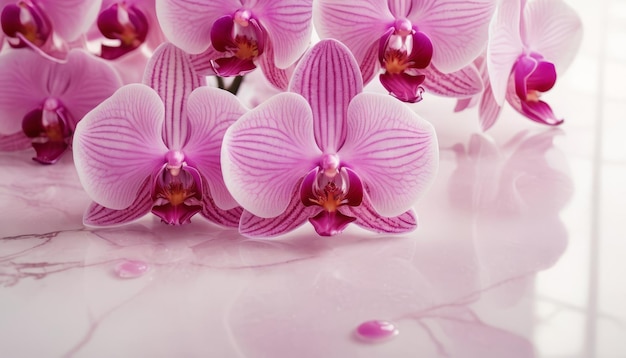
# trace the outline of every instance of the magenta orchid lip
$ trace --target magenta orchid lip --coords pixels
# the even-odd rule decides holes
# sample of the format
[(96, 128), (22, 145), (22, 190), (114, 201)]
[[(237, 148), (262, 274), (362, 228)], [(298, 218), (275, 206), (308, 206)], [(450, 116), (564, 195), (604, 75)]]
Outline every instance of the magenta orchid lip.
[[(563, 123), (544, 99), (573, 58), (580, 43), (582, 27), (578, 15), (562, 0), (453, 1), (363, 0), (356, 5), (340, 0), (223, 0), (204, 2), (185, 0), (0, 0), (1, 21), (0, 51), (0, 151), (32, 150), (36, 162), (53, 165), (71, 150), (80, 182), (94, 202), (85, 210), (84, 225), (107, 226), (124, 224), (151, 214), (167, 225), (185, 225), (198, 216), (251, 237), (277, 236), (291, 231), (308, 221), (317, 235), (336, 236), (352, 224), (374, 232), (403, 233), (418, 227), (413, 206), (434, 179), (438, 166), (438, 141), (434, 128), (410, 107), (431, 94), (457, 99), (456, 112), (478, 105), (478, 122), (483, 131), (493, 127), (506, 100), (517, 112), (539, 124), (554, 126)], [(260, 72), (274, 89), (257, 91), (250, 110), (237, 92), (246, 87), (253, 71)], [(373, 93), (366, 87), (375, 77), (388, 94)], [(311, 44), (313, 29), (322, 40)]]

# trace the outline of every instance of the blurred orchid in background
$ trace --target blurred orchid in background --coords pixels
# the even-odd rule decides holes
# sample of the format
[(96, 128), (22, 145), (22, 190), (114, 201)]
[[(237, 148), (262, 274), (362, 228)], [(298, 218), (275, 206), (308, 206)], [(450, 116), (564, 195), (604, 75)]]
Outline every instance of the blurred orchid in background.
[(156, 15), (155, 0), (104, 0), (97, 21), (98, 34), (90, 33), (90, 38), (94, 39), (100, 34), (108, 39), (115, 40), (119, 43), (114, 45), (108, 44), (102, 44), (100, 56), (106, 59), (116, 59), (140, 47), (145, 43), (150, 51), (154, 51), (161, 43), (165, 42), (165, 38), (160, 28)]
[(490, 30), (490, 37), (486, 57), (486, 68), (490, 82), (482, 96), (479, 113), (482, 130), (488, 130), (496, 121), (505, 98), (515, 110), (532, 120), (547, 125), (559, 125), (564, 121), (556, 117), (548, 104), (540, 99), (542, 93), (551, 89), (556, 82), (557, 73), (562, 74), (572, 61), (581, 41), (582, 35), (582, 25), (580, 19), (573, 9), (561, 0), (538, 0), (526, 3), (525, 0), (506, 0), (501, 3)]
[(7, 151), (22, 150), (32, 146), (37, 153), (33, 159), (44, 164), (51, 164), (56, 162), (64, 151), (70, 146), (75, 127), (84, 115), (117, 90), (121, 85), (120, 79), (111, 67), (103, 60), (96, 58), (81, 50), (73, 50), (68, 54), (66, 63), (53, 62), (32, 51), (12, 51), (0, 56), (0, 134), (0, 150)]
[(480, 0), (469, 2), (462, 2), (447, 0), (431, 0), (418, 2), (406, 0), (365, 0), (356, 7), (353, 3), (337, 0), (320, 0), (315, 3), (314, 20), (321, 38), (336, 38), (350, 48), (360, 65), (365, 83), (369, 82), (382, 67), (383, 72), (379, 77), (382, 84), (392, 95), (405, 102), (416, 102), (422, 100), (422, 86), (440, 95), (455, 97), (466, 97), (482, 91), (481, 77), (471, 63), (484, 49), (488, 34), (488, 25), (495, 8), (496, 0)]
[(243, 116), (226, 131), (222, 153), (223, 174), (228, 189), (245, 210), (241, 217), (240, 232), (248, 236), (274, 236), (293, 230), (308, 219), (319, 235), (328, 236), (338, 234), (351, 222), (375, 232), (406, 232), (416, 228), (416, 218), (411, 207), (435, 176), (438, 160), (437, 142), (433, 128), (404, 105), (385, 95), (362, 93), (362, 81), (357, 62), (346, 46), (328, 38), (316, 44), (301, 60), (293, 75), (289, 93), (278, 94)]
[(85, 213), (84, 223), (93, 226), (117, 225), (137, 219), (151, 211), (167, 224), (178, 225), (189, 223), (192, 216), (199, 213), (215, 223), (226, 226), (238, 226), (241, 210), (227, 190), (223, 181), (220, 166), (220, 152), (222, 137), (227, 127), (246, 111), (235, 96), (221, 90), (202, 86), (204, 79), (194, 71), (186, 53), (167, 42), (159, 47), (151, 59), (144, 76), (144, 84), (132, 84), (123, 87), (88, 114), (77, 128), (74, 141), (74, 159), (81, 183), (94, 202)]
[[(312, 0), (225, 0), (206, 2), (186, 0), (157, 0), (157, 14), (164, 32), (168, 39), (177, 46), (191, 54), (200, 54), (194, 61), (195, 68), (206, 75), (233, 76), (246, 74), (260, 65), (270, 82), (275, 83), (275, 73), (290, 66), (302, 55), (309, 45), (312, 31), (311, 15), (312, 11)], [(279, 89), (284, 82), (282, 77), (276, 85)]]
[(0, 8), (2, 12), (0, 20), (4, 32), (11, 47), (17, 48), (30, 47), (42, 55), (54, 60), (64, 60), (71, 47), (70, 43), (79, 39), (92, 25), (96, 19), (102, 0), (0, 0)]

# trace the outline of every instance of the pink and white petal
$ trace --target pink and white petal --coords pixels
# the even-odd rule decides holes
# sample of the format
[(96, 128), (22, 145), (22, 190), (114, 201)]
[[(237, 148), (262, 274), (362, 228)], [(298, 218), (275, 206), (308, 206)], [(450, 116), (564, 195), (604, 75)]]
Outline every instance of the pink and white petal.
[(478, 95), (457, 99), (457, 102), (453, 111), (456, 113), (459, 112), (463, 111), (467, 109), (472, 108), (477, 105), (479, 98), (482, 96)]
[(378, 58), (379, 44), (376, 40), (369, 48), (364, 58), (360, 63), (360, 70), (362, 74), (363, 84), (365, 85), (369, 83), (375, 76), (379, 71), (381, 67)]
[(46, 87), (47, 78), (46, 74), (54, 64), (44, 59), (32, 51), (11, 51), (0, 56), (0, 133), (9, 134), (21, 132), (23, 116), (42, 105), (47, 95)]
[(502, 106), (498, 105), (494, 97), (492, 91), (491, 86), (488, 82), (484, 91), (480, 101), (479, 110), (479, 123), (482, 131), (486, 131), (494, 125), (498, 118), (501, 112)]
[(73, 142), (74, 161), (82, 185), (89, 196), (100, 205), (117, 210), (126, 209), (136, 200), (138, 193), (146, 178), (150, 176), (154, 170), (163, 164), (168, 150), (161, 137), (164, 114), (163, 104), (157, 93), (149, 87), (139, 84), (132, 84), (123, 87), (88, 114), (77, 126)]
[(313, 216), (321, 209), (317, 206), (311, 206), (307, 207), (303, 205), (300, 199), (300, 190), (301, 180), (294, 187), (289, 204), (282, 214), (273, 218), (263, 218), (255, 215), (248, 211), (244, 210), (240, 220), (239, 231), (242, 235), (249, 237), (272, 237), (284, 234), (294, 230), (306, 222), (308, 218)]
[(503, 104), (508, 84), (509, 76), (516, 60), (523, 53), (523, 45), (519, 30), (520, 22), (520, 0), (509, 0), (501, 2), (489, 30), (490, 35), (487, 47), (487, 67), (493, 94), (497, 104), (501, 106)]
[(392, 14), (398, 19), (402, 19), (407, 18), (411, 10), (415, 1), (399, 0), (388, 0), (388, 6)]
[(252, 9), (253, 14), (258, 17), (260, 23), (267, 32), (268, 36), (274, 47), (274, 53), (273, 60), (278, 68), (284, 69), (296, 62), (309, 46), (312, 32), (312, 0), (285, 0), (281, 1), (271, 0), (258, 0)]
[(314, 142), (312, 114), (309, 106), (305, 99), (294, 93), (280, 93), (244, 115), (228, 129), (225, 135), (221, 155), (221, 161), (224, 180), (228, 189), (239, 204), (245, 209), (257, 216), (268, 218), (278, 216), (286, 210), (292, 197), (294, 185), (317, 164), (322, 153)]
[(441, 72), (448, 73), (457, 71), (471, 63), (484, 50), (488, 37), (489, 23), (496, 7), (496, 0), (459, 1), (455, 0), (427, 0), (423, 1), (413, 1), (410, 13), (407, 18), (423, 32), (427, 34), (433, 44), (433, 53), (432, 62)]
[(190, 54), (189, 57), (192, 64), (195, 70), (199, 75), (210, 76), (215, 76), (216, 74), (214, 66), (213, 61), (221, 57), (222, 53), (219, 52), (212, 47), (214, 46), (209, 46), (205, 51), (197, 54)]
[(318, 0), (314, 2), (313, 19), (317, 33), (322, 38), (334, 38), (345, 44), (353, 53), (359, 63), (363, 62), (372, 43), (377, 43), (381, 37), (394, 23), (395, 18), (390, 11), (386, 0), (370, 0), (360, 1), (357, 7), (353, 2), (330, 0)]
[(219, 207), (212, 198), (209, 189), (208, 183), (204, 180), (203, 189), (203, 202), (201, 214), (208, 220), (215, 224), (229, 228), (238, 228), (240, 220), (243, 210), (240, 206), (236, 206), (227, 210), (225, 210)]
[(528, 3), (524, 15), (527, 45), (531, 50), (540, 54), (548, 61), (552, 62), (556, 66), (558, 73), (563, 73), (570, 65), (580, 45), (582, 38), (582, 23), (580, 17), (568, 4), (561, 0), (536, 0)]
[(354, 223), (361, 227), (374, 232), (381, 233), (405, 233), (415, 230), (417, 226), (417, 218), (413, 209), (410, 209), (400, 215), (391, 217), (382, 217), (373, 207), (367, 194), (364, 194), (362, 204), (356, 207), (346, 206), (339, 207), (339, 211), (348, 216), (357, 218)]
[(232, 14), (241, 6), (240, 2), (236, 0), (223, 0), (207, 1), (185, 0), (156, 0), (156, 8), (157, 16), (163, 32), (168, 40), (188, 53), (196, 54), (205, 51), (210, 44), (210, 33), (214, 22), (222, 16)]
[(65, 41), (74, 41), (89, 30), (96, 20), (103, 0), (40, 0), (46, 14), (50, 19), (54, 27), (54, 31), (60, 35)]
[(155, 52), (149, 61), (144, 74), (143, 83), (154, 89), (160, 95), (165, 107), (165, 115), (163, 133), (163, 139), (166, 146), (172, 150), (180, 150), (189, 136), (190, 128), (187, 112), (187, 99), (193, 90), (205, 84), (205, 79), (197, 74), (187, 54), (183, 51), (170, 43), (163, 43)]
[(14, 151), (18, 151), (30, 148), (31, 146), (31, 138), (29, 138), (21, 131), (16, 133), (7, 135), (0, 135), (0, 151), (9, 152)]
[(264, 54), (258, 58), (258, 63), (260, 66), (265, 77), (272, 86), (282, 91), (287, 91), (289, 84), (292, 71), (293, 73), (293, 68), (282, 69), (277, 67), (273, 59), (274, 55), (273, 44), (267, 40)]
[(95, 202), (91, 203), (84, 214), (83, 219), (83, 224), (87, 226), (98, 227), (105, 227), (119, 225), (131, 222), (144, 216), (149, 213), (153, 205), (153, 201), (150, 194), (150, 180), (148, 177), (142, 185), (137, 194), (135, 201), (127, 208), (119, 210), (110, 209)]
[(90, 111), (122, 86), (122, 82), (118, 74), (108, 62), (91, 55), (85, 51), (77, 49), (70, 52), (66, 64), (53, 64), (47, 77), (46, 87), (50, 95), (59, 98), (70, 113), (74, 122), (80, 121), (86, 113)]
[(351, 103), (348, 112), (347, 132), (346, 143), (338, 154), (343, 164), (350, 168), (360, 176), (374, 208), (382, 216), (391, 217), (399, 215), (409, 210), (434, 179), (438, 165), (438, 151), (437, 140), (433, 127), (407, 107), (391, 97), (377, 94), (364, 93), (355, 97)]
[(222, 173), (220, 160), (222, 141), (227, 129), (231, 125), (247, 111), (238, 98), (226, 91), (220, 89), (208, 87), (202, 87), (193, 91), (189, 97), (187, 111), (191, 130), (189, 138), (183, 149), (188, 164), (196, 168), (207, 181), (210, 194), (218, 207), (225, 210), (234, 208), (239, 205), (230, 194), (225, 185)]
[(432, 64), (425, 69), (418, 72), (426, 76), (425, 80), (422, 85), (427, 91), (441, 96), (458, 98), (462, 98), (472, 96), (478, 94), (483, 91), (483, 82), (480, 74), (473, 63), (457, 71), (449, 73), (444, 73), (440, 71)]
[(313, 117), (315, 140), (322, 151), (331, 153), (337, 151), (344, 143), (346, 134), (345, 127), (348, 105), (354, 96), (361, 92), (363, 88), (362, 79), (358, 64), (346, 46), (333, 39), (325, 39), (317, 43), (301, 60), (295, 70), (290, 85), (290, 91), (300, 94), (308, 101), (313, 113)]

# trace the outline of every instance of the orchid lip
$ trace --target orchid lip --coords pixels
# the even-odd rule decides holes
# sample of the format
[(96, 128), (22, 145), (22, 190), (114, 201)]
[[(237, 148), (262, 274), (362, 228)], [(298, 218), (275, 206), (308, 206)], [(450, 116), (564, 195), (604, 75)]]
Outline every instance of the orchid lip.
[(144, 13), (133, 5), (129, 6), (123, 3), (115, 3), (108, 8), (104, 10), (99, 14), (97, 24), (100, 31), (106, 38), (120, 41), (119, 46), (114, 46), (102, 45), (101, 50), (101, 57), (111, 60), (119, 57), (135, 49), (145, 42), (149, 29), (148, 21)]
[(43, 164), (52, 164), (56, 162), (69, 146), (73, 130), (70, 126), (69, 115), (61, 102), (54, 98), (47, 98), (44, 102), (41, 107), (30, 112), (25, 115), (22, 122), (22, 129), (25, 135), (31, 139), (32, 146), (36, 153), (34, 160)]
[(43, 46), (48, 40), (52, 32), (52, 27), (50, 21), (46, 15), (36, 4), (28, 2), (21, 1), (17, 4), (10, 4), (5, 6), (2, 11), (1, 18), (2, 30), (9, 38), (18, 39), (17, 41), (8, 41), (12, 47), (19, 48), (27, 46), (25, 40), (38, 47)]

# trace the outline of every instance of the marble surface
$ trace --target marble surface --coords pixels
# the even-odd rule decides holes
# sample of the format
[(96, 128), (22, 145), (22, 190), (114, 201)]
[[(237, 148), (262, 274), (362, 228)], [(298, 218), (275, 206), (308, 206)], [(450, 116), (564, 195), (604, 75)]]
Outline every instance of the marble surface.
[[(566, 121), (560, 128), (540, 127), (507, 108), (491, 132), (479, 134), (475, 111), (452, 114), (452, 100), (430, 97), (412, 107), (436, 125), (441, 145), (441, 165), (436, 182), (416, 207), (420, 227), (413, 233), (397, 236), (376, 235), (351, 227), (339, 237), (318, 238), (309, 225), (276, 240), (249, 240), (232, 231), (216, 228), (197, 216), (185, 227), (167, 227), (151, 216), (127, 226), (96, 230), (83, 227), (81, 217), (89, 201), (79, 184), (70, 155), (51, 167), (32, 162), (29, 150), (0, 156), (0, 357), (536, 357), (626, 357), (626, 233), (625, 218), (626, 180), (626, 95), (622, 83), (626, 74), (626, 0), (606, 0), (594, 7), (581, 0), (570, 3), (580, 11), (586, 28), (583, 46), (574, 64), (545, 98)], [(366, 342), (354, 335), (359, 324), (372, 320), (385, 320), (394, 324), (400, 334), (380, 342)]]

